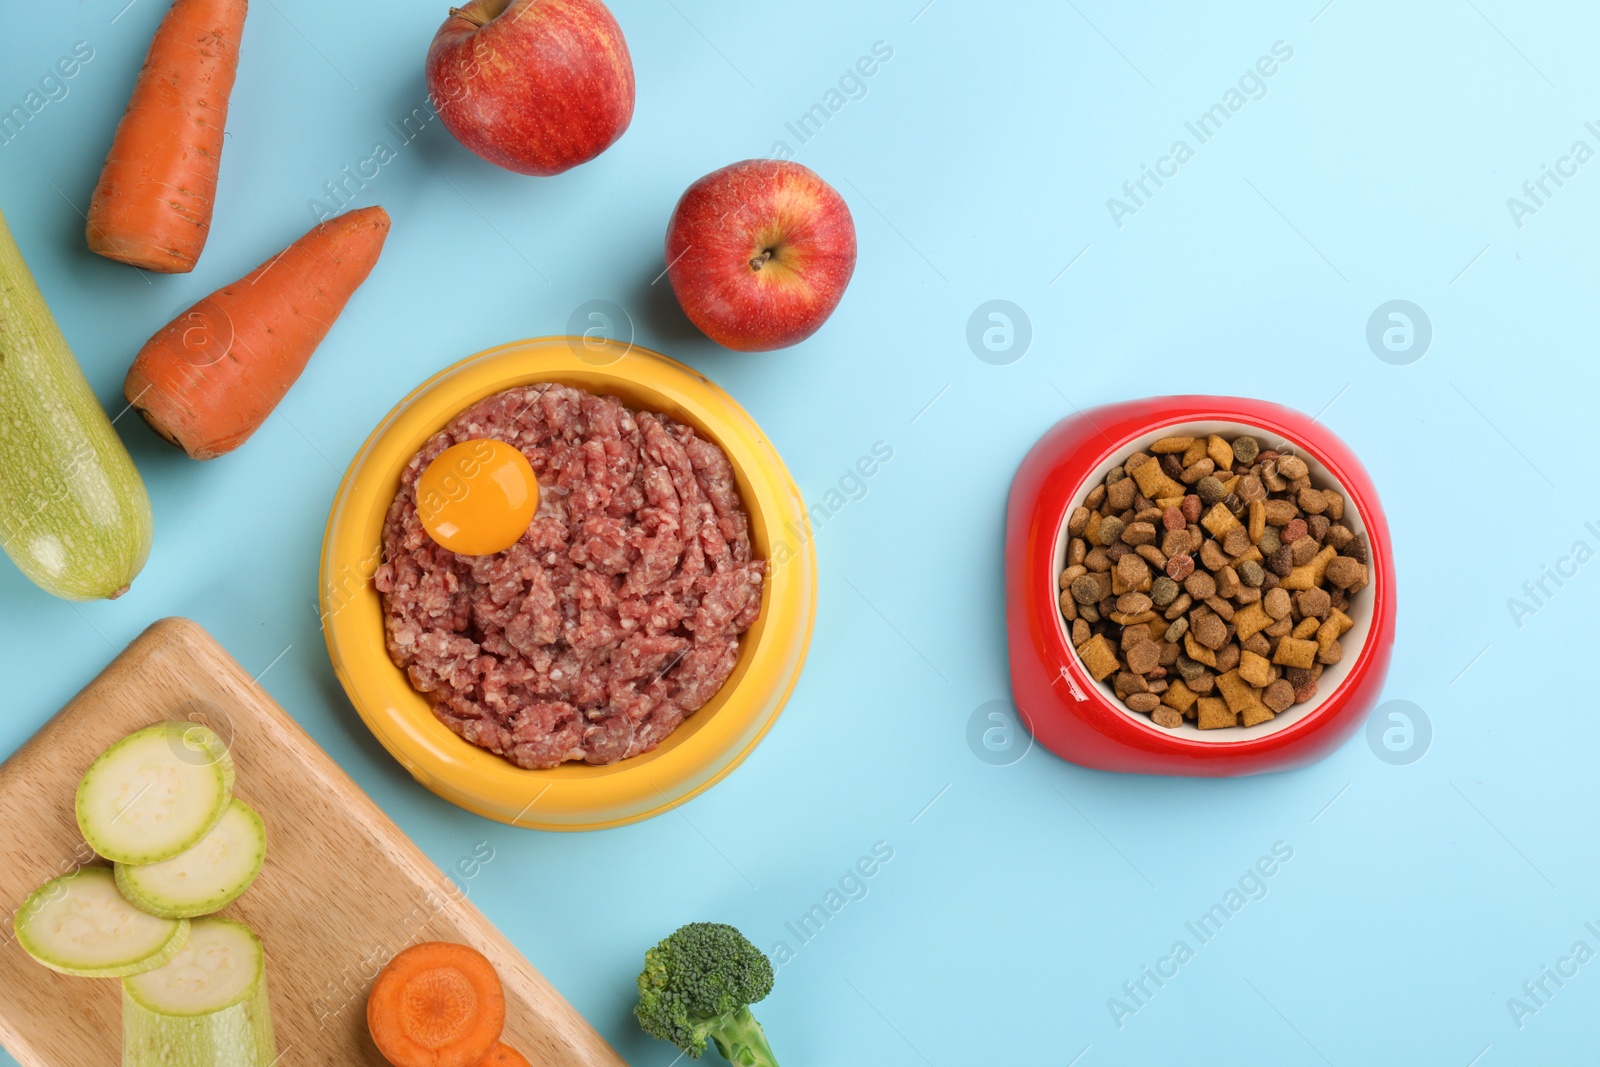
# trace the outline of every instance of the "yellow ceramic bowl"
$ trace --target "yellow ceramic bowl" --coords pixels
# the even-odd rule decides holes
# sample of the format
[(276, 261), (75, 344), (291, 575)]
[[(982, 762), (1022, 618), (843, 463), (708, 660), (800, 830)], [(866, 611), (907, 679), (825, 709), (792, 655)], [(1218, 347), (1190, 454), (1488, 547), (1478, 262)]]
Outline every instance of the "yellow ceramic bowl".
[[(334, 669), (359, 714), (384, 747), (426, 788), (469, 811), (513, 825), (550, 830), (582, 830), (615, 826), (659, 814), (709, 788), (740, 763), (775, 721), (799, 676), (809, 644), (817, 597), (816, 561), (803, 500), (779, 456), (747, 413), (712, 382), (686, 366), (645, 349), (583, 338), (543, 338), (504, 345), (473, 356), (437, 374), (400, 402), (364, 443), (339, 486), (325, 535), (321, 566), (321, 603), (326, 639)], [(695, 427), (729, 455), (751, 521), (753, 546), (770, 566), (760, 617), (742, 639), (738, 665), (717, 696), (689, 718), (654, 751), (603, 767), (571, 762), (553, 770), (525, 770), (464, 741), (439, 721), (386, 652), (380, 598), (369, 578), (379, 563), (382, 523), (398, 489), (401, 469), (429, 438), (470, 405), (508, 388), (552, 380), (620, 398), (635, 408), (658, 411)]]

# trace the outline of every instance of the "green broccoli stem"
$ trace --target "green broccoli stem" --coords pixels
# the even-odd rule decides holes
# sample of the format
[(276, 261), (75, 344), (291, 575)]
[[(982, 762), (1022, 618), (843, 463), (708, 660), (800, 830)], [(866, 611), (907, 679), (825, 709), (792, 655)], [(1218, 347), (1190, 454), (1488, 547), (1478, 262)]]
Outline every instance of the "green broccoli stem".
[(777, 1061), (768, 1043), (762, 1027), (747, 1007), (743, 1008), (712, 1027), (709, 1035), (719, 1051), (728, 1062), (736, 1067), (778, 1067)]

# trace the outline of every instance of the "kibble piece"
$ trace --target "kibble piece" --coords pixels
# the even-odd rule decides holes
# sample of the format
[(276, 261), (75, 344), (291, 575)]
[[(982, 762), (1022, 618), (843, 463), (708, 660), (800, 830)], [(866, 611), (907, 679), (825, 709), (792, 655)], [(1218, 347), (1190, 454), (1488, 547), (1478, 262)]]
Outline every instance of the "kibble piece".
[(1254, 690), (1240, 675), (1236, 669), (1217, 675), (1217, 689), (1231, 711), (1237, 712), (1256, 702)]
[(1247, 639), (1269, 626), (1272, 621), (1268, 611), (1260, 604), (1253, 604), (1236, 611), (1232, 621), (1236, 634), (1241, 641)]
[(1163, 617), (1169, 620), (1175, 620), (1187, 612), (1192, 604), (1192, 598), (1186, 593), (1180, 593), (1177, 599), (1168, 606), (1163, 613)]
[(1098, 510), (1104, 502), (1108, 491), (1104, 483), (1093, 488), (1085, 499), (1084, 506), (1092, 511)]
[(1295, 567), (1303, 566), (1309, 563), (1315, 556), (1319, 549), (1317, 542), (1308, 535), (1295, 541), (1290, 547), (1291, 561)]
[(1236, 611), (1230, 602), (1219, 595), (1216, 595), (1205, 599), (1204, 604), (1226, 622), (1231, 621)]
[(1191, 623), (1190, 632), (1184, 635), (1183, 642), (1185, 651), (1190, 658), (1208, 667), (1216, 668), (1216, 654), (1214, 650), (1202, 644), (1197, 640), (1193, 623)]
[(1180, 480), (1187, 485), (1193, 485), (1201, 479), (1214, 473), (1214, 463), (1208, 458), (1204, 458), (1183, 469), (1180, 474)]
[(1110, 644), (1103, 635), (1097, 634), (1078, 649), (1081, 658), (1087, 670), (1096, 681), (1102, 681), (1119, 669), (1121, 665)]
[(1236, 558), (1243, 556), (1246, 551), (1253, 546), (1248, 530), (1243, 526), (1236, 523), (1233, 527), (1229, 528), (1221, 540), (1223, 550), (1230, 556)]
[(1114, 572), (1113, 594), (1118, 592), (1117, 583), (1121, 584), (1121, 591), (1138, 590), (1146, 588), (1145, 584), (1151, 580), (1150, 565), (1141, 557), (1135, 554), (1129, 554), (1118, 560)]
[(1212, 596), (1216, 593), (1217, 586), (1215, 578), (1210, 574), (1204, 571), (1196, 570), (1187, 577), (1183, 583), (1184, 590), (1197, 600), (1204, 600)]
[(1240, 580), (1244, 585), (1253, 589), (1259, 589), (1265, 579), (1265, 570), (1258, 561), (1246, 559), (1235, 568)]
[(1301, 619), (1295, 626), (1291, 636), (1297, 639), (1310, 639), (1320, 627), (1320, 620), (1313, 618)]
[(1067, 526), (1068, 536), (1077, 537), (1083, 533), (1089, 521), (1091, 514), (1089, 509), (1079, 505), (1072, 512)]
[(1308, 476), (1309, 468), (1305, 461), (1297, 456), (1289, 455), (1279, 457), (1277, 464), (1279, 473), (1285, 478), (1292, 481)]
[(1158, 440), (1149, 446), (1149, 451), (1157, 455), (1169, 453), (1184, 453), (1194, 442), (1194, 438), (1189, 436), (1170, 436)]
[(1164, 640), (1171, 642), (1177, 642), (1187, 633), (1189, 626), (1188, 618), (1180, 618), (1170, 623), (1164, 634)]
[(1120, 536), (1121, 541), (1132, 546), (1139, 546), (1152, 544), (1156, 540), (1157, 534), (1154, 526), (1150, 522), (1135, 521), (1125, 527)]
[(1243, 435), (1233, 440), (1232, 445), (1235, 461), (1247, 465), (1254, 464), (1260, 452), (1259, 442), (1253, 437), (1248, 435)]
[(1331, 522), (1326, 515), (1311, 515), (1307, 520), (1309, 536), (1321, 545), (1325, 540), (1327, 533), (1331, 526)]
[(1285, 679), (1281, 678), (1268, 685), (1262, 695), (1262, 703), (1270, 710), (1276, 713), (1284, 710), (1294, 703), (1294, 687)]
[(1325, 618), (1332, 609), (1331, 599), (1326, 590), (1319, 587), (1299, 592), (1295, 598), (1296, 606), (1302, 616), (1315, 618), (1319, 620)]
[(1322, 515), (1327, 509), (1329, 503), (1323, 491), (1308, 487), (1300, 490), (1297, 496), (1296, 501), (1301, 509), (1309, 515)]
[(1160, 707), (1160, 697), (1153, 693), (1145, 692), (1131, 695), (1125, 699), (1126, 705), (1132, 710), (1143, 713), (1149, 713)]
[(1199, 496), (1193, 493), (1185, 495), (1178, 507), (1185, 520), (1190, 523), (1198, 522), (1202, 509), (1202, 502)]
[(1146, 640), (1136, 644), (1126, 654), (1128, 667), (1130, 671), (1140, 675), (1146, 674), (1156, 669), (1159, 665), (1160, 647), (1155, 641)]
[(1188, 579), (1195, 571), (1194, 559), (1189, 554), (1177, 554), (1169, 557), (1165, 570), (1166, 575), (1170, 580), (1181, 581)]
[(1261, 588), (1242, 585), (1235, 594), (1233, 599), (1241, 607), (1258, 602), (1261, 598)]
[(1283, 666), (1309, 668), (1315, 664), (1318, 647), (1314, 641), (1285, 636), (1279, 643), (1273, 658), (1273, 663)]
[(1079, 648), (1093, 636), (1087, 621), (1080, 618), (1073, 622), (1072, 635), (1072, 643), (1075, 648)]
[(1366, 567), (1350, 556), (1339, 555), (1329, 561), (1325, 573), (1328, 582), (1341, 589), (1348, 589), (1365, 581)]
[(1237, 675), (1251, 686), (1262, 689), (1273, 682), (1272, 664), (1260, 654), (1247, 650), (1242, 650)]
[(1169, 708), (1158, 708), (1151, 713), (1152, 720), (1158, 725), (1168, 729), (1174, 729), (1182, 725), (1183, 719), (1182, 714)]
[(1085, 540), (1079, 536), (1070, 540), (1068, 548), (1067, 561), (1069, 565), (1081, 565), (1085, 563), (1088, 549)]
[(1257, 725), (1275, 718), (1276, 714), (1261, 704), (1254, 704), (1240, 711), (1240, 725), (1247, 727)]
[(1203, 506), (1209, 507), (1218, 503), (1226, 497), (1227, 491), (1222, 482), (1213, 476), (1201, 479), (1195, 486), (1196, 492)]
[(1181, 531), (1185, 529), (1187, 522), (1179, 507), (1167, 507), (1163, 513), (1162, 518), (1162, 525), (1166, 531)]
[(1291, 545), (1308, 534), (1309, 530), (1307, 522), (1302, 518), (1297, 517), (1284, 526), (1280, 536), (1282, 543)]
[(1063, 590), (1059, 595), (1058, 603), (1060, 611), (1069, 622), (1078, 619), (1078, 606), (1070, 590)]
[(1319, 644), (1316, 662), (1321, 665), (1334, 665), (1341, 661), (1343, 654), (1343, 648), (1341, 643), (1336, 640), (1324, 647)]
[(1106, 508), (1113, 513), (1119, 513), (1127, 510), (1132, 507), (1137, 490), (1137, 485), (1130, 479), (1125, 478), (1117, 482), (1107, 484)]
[(1201, 518), (1201, 525), (1215, 537), (1220, 538), (1233, 528), (1239, 526), (1238, 520), (1223, 502), (1219, 501)]
[(1178, 594), (1180, 588), (1177, 582), (1166, 576), (1161, 576), (1154, 579), (1150, 593), (1150, 599), (1155, 607), (1164, 608), (1171, 604)]
[(1113, 690), (1118, 699), (1125, 700), (1131, 694), (1147, 692), (1149, 687), (1147, 682), (1143, 676), (1127, 671), (1123, 671), (1116, 674), (1113, 680)]
[(1228, 559), (1218, 544), (1213, 540), (1207, 539), (1202, 545), (1200, 551), (1201, 562), (1208, 570), (1217, 571), (1228, 564)]
[(1142, 593), (1130, 592), (1121, 595), (1117, 600), (1117, 608), (1119, 612), (1131, 615), (1147, 612), (1152, 606), (1151, 598)]
[(1197, 725), (1199, 729), (1215, 729), (1236, 726), (1236, 713), (1229, 709), (1225, 701), (1219, 698), (1201, 697), (1198, 702)]
[(1270, 657), (1273, 650), (1273, 645), (1264, 635), (1258, 632), (1240, 640), (1241, 651), (1248, 651), (1264, 658)]
[(1220, 435), (1212, 434), (1207, 437), (1207, 453), (1213, 460), (1217, 468), (1221, 470), (1231, 469), (1235, 460), (1234, 449)]
[(1126, 527), (1125, 523), (1121, 519), (1114, 516), (1103, 517), (1092, 537), (1100, 546), (1110, 546), (1117, 543)]
[(1172, 683), (1162, 696), (1162, 702), (1179, 713), (1187, 713), (1199, 698), (1193, 692), (1183, 681), (1179, 680)]
[(1070, 590), (1077, 603), (1081, 605), (1096, 604), (1103, 596), (1101, 584), (1096, 576), (1087, 574), (1077, 578), (1072, 582)]
[(1160, 497), (1175, 496), (1183, 496), (1184, 488), (1167, 475), (1158, 463), (1146, 462), (1130, 471), (1130, 476), (1144, 495), (1153, 500)]
[(1217, 651), (1215, 669), (1220, 673), (1231, 671), (1237, 667), (1241, 651), (1236, 643), (1230, 642)]
[(1205, 612), (1191, 619), (1191, 631), (1198, 642), (1207, 648), (1213, 650), (1219, 649), (1228, 641), (1228, 632), (1226, 623), (1216, 615), (1210, 612)]
[(1234, 491), (1245, 504), (1261, 502), (1267, 496), (1267, 489), (1258, 476), (1254, 474), (1248, 474), (1241, 477)]
[(1257, 499), (1249, 504), (1248, 517), (1246, 525), (1249, 539), (1252, 544), (1258, 543), (1265, 532), (1266, 524), (1266, 509), (1263, 501)]

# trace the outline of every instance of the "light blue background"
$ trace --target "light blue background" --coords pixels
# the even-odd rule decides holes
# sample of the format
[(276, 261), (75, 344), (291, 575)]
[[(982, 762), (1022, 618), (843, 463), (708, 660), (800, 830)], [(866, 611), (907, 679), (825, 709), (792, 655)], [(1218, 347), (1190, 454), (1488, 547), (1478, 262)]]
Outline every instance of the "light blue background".
[[(0, 566), (6, 696), (0, 752), (13, 750), (151, 620), (178, 613), (204, 623), (265, 686), (443, 868), (487, 840), (497, 856), (468, 886), (474, 900), (632, 1063), (667, 1067), (676, 1053), (643, 1037), (628, 1015), (642, 950), (683, 921), (733, 921), (766, 949), (880, 840), (895, 856), (788, 966), (759, 1012), (785, 1064), (1270, 1062), (1296, 1064), (1576, 1062), (1591, 1055), (1600, 963), (1590, 963), (1519, 1029), (1505, 1002), (1600, 922), (1595, 849), (1594, 611), (1600, 565), (1585, 567), (1519, 628), (1505, 603), (1600, 521), (1594, 453), (1594, 306), (1600, 162), (1592, 162), (1518, 227), (1505, 203), (1598, 120), (1593, 7), (1489, 0), (1249, 2), (1218, 10), (1106, 2), (828, 1), (791, 8), (694, 0), (617, 0), (638, 73), (638, 111), (623, 141), (598, 161), (554, 180), (523, 179), (475, 159), (435, 122), (360, 195), (395, 218), (384, 257), (276, 415), (239, 453), (200, 465), (165, 447), (130, 415), (117, 423), (152, 491), (158, 532), (149, 566), (121, 601), (72, 607)], [(319, 540), (337, 478), (370, 428), (415, 383), (460, 357), (513, 338), (564, 332), (573, 309), (596, 298), (628, 309), (640, 342), (690, 362), (724, 385), (763, 425), (814, 502), (881, 440), (894, 458), (818, 532), (822, 601), (809, 667), (784, 716), (734, 775), (683, 809), (625, 829), (573, 836), (516, 831), (455, 810), (414, 784), (366, 733), (330, 672), (313, 609)], [(1383, 763), (1360, 735), (1315, 768), (1246, 781), (1188, 781), (1088, 773), (1036, 749), (1008, 767), (980, 761), (965, 739), (974, 710), (1009, 693), (1001, 598), (1003, 504), (1013, 470), (1034, 439), (1075, 406), (1180, 390), (1259, 395), (1317, 415), (1366, 459), (1394, 531), (1402, 610), (1387, 698), (1415, 701), (1433, 722), (1432, 749), (1410, 766)], [(248, 20), (210, 245), (192, 276), (147, 277), (84, 250), (81, 213), (163, 3), (83, 0), (9, 6), (0, 46), (0, 108), (10, 108), (80, 39), (96, 57), (0, 154), (0, 205), (99, 396), (114, 416), (128, 360), (181, 307), (265, 260), (312, 223), (306, 202), (423, 101), (421, 59), (446, 4), (257, 0)], [(859, 224), (860, 266), (841, 308), (816, 338), (783, 353), (745, 356), (719, 351), (690, 328), (657, 278), (666, 217), (690, 180), (784, 141), (844, 194)], [(1106, 1005), (1279, 840), (1294, 858), (1120, 1030)], [(1294, 54), (1252, 100), (1120, 229), (1105, 206), (1279, 40)], [(1396, 297), (1424, 307), (1435, 339), (1411, 366), (1380, 362), (1364, 340), (1369, 314)], [(992, 298), (1025, 308), (1034, 338), (1020, 362), (990, 366), (967, 347), (968, 316)], [(785, 130), (881, 40), (894, 56), (805, 146)]]

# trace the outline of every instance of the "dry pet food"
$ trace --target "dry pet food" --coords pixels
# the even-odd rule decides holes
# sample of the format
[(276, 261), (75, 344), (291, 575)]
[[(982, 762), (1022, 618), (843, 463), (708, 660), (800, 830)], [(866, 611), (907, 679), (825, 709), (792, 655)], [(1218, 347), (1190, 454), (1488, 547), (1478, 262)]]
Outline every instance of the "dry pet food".
[(1314, 485), (1306, 461), (1291, 452), (1265, 448), (1250, 434), (1230, 439), (1213, 435), (1164, 437), (1111, 469), (1069, 516), (1066, 565), (1060, 575), (1060, 607), (1082, 664), (1097, 681), (1107, 682), (1124, 705), (1171, 730), (1190, 720), (1201, 730), (1256, 726), (1315, 696), (1323, 669), (1342, 660), (1341, 638), (1353, 625), (1347, 609), (1370, 580), (1368, 540), (1345, 523), (1347, 502), (1338, 491)]

